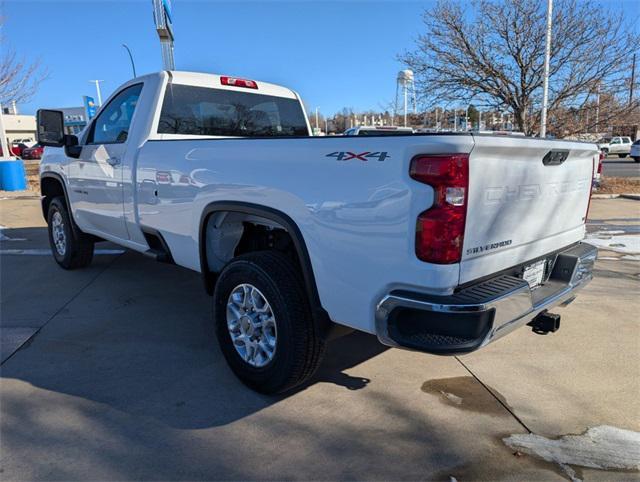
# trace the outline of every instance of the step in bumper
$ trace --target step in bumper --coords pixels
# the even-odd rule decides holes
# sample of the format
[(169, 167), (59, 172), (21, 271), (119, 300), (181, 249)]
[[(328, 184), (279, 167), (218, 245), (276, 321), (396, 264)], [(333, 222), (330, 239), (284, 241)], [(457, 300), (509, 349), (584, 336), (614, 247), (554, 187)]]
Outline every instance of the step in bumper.
[(393, 291), (383, 297), (376, 307), (376, 330), (378, 338), (383, 344), (437, 354), (453, 355), (474, 351), (528, 323), (539, 314), (554, 307), (570, 303), (576, 297), (576, 292), (590, 282), (593, 276), (593, 268), (597, 255), (597, 248), (586, 243), (580, 243), (554, 255), (549, 259), (550, 273), (542, 286), (532, 290), (527, 282), (517, 276), (503, 275), (465, 288), (449, 296), (434, 296), (403, 290)]

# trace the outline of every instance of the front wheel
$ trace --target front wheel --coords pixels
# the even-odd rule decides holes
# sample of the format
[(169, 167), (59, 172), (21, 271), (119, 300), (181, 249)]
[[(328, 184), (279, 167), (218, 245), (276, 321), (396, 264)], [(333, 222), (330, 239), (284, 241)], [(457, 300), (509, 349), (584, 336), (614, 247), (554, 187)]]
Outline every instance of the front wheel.
[(75, 232), (72, 226), (72, 221), (63, 197), (55, 197), (49, 204), (47, 220), (50, 246), (55, 261), (63, 268), (68, 270), (82, 268), (88, 266), (92, 261), (94, 250), (94, 242), (91, 237), (79, 231)]
[(626, 158), (628, 154), (626, 154), (622, 153), (624, 154), (618, 154), (618, 157), (621, 158)]
[(267, 394), (280, 393), (296, 387), (311, 377), (320, 364), (324, 350), (324, 340), (318, 325), (314, 320), (298, 269), (290, 259), (277, 252), (263, 251), (242, 255), (230, 261), (219, 275), (213, 297), (216, 333), (220, 347), (230, 367), (237, 377), (252, 389)]

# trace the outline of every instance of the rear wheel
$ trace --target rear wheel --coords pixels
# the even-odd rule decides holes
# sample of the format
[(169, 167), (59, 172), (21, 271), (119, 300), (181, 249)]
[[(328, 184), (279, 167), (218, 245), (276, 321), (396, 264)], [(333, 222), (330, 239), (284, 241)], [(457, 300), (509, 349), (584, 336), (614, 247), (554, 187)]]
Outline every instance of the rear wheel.
[(56, 261), (62, 268), (71, 270), (86, 267), (91, 263), (94, 251), (94, 242), (91, 237), (77, 230), (75, 233), (72, 226), (72, 222), (63, 197), (55, 197), (49, 204), (47, 220), (48, 220), (48, 228), (49, 240), (53, 256)]
[(318, 326), (314, 321), (304, 287), (297, 269), (290, 259), (277, 252), (263, 251), (242, 255), (229, 262), (218, 277), (214, 293), (214, 317), (217, 337), (222, 351), (232, 370), (240, 380), (253, 389), (268, 394), (284, 392), (299, 385), (311, 377), (320, 364), (324, 350), (324, 341)]
[(637, 157), (633, 157), (634, 161), (636, 162), (640, 162), (640, 157), (636, 156)]

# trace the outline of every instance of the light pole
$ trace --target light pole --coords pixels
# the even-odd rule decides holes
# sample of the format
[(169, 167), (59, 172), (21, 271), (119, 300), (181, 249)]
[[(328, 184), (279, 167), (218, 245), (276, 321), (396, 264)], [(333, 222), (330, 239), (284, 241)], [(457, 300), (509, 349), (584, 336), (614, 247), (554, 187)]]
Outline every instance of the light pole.
[(540, 137), (542, 138), (546, 137), (547, 117), (548, 99), (549, 77), (549, 69), (551, 46), (552, 14), (553, 4), (553, 0), (547, 0), (547, 14), (546, 37), (545, 55), (544, 64), (544, 72), (543, 95), (542, 105), (541, 122)]
[(319, 129), (319, 107), (316, 107), (315, 112), (315, 121), (316, 129)]
[(135, 66), (132, 54), (130, 49), (127, 45), (123, 43), (122, 45), (126, 50), (127, 51), (131, 62), (133, 73), (133, 78), (137, 78)]
[(89, 80), (89, 82), (95, 83), (97, 95), (98, 103), (99, 107), (101, 107), (102, 103), (101, 95), (100, 86), (99, 87), (100, 82), (103, 82), (103, 80)]

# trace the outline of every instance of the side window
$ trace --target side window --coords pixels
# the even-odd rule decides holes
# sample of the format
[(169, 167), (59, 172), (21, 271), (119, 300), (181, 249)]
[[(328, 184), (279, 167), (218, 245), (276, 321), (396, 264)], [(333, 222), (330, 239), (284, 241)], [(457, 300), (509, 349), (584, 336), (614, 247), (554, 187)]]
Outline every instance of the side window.
[(630, 139), (628, 138), (622, 138), (622, 142), (625, 144), (627, 144), (631, 143)]
[(620, 143), (620, 138), (613, 138), (611, 142), (611, 144), (620, 144), (621, 142)]
[(126, 88), (114, 97), (96, 119), (93, 123), (88, 139), (88, 144), (124, 143), (127, 139), (129, 129), (136, 105), (142, 89), (143, 84), (138, 84)]

